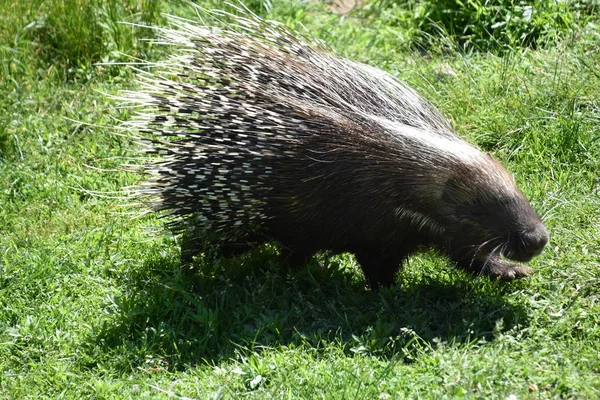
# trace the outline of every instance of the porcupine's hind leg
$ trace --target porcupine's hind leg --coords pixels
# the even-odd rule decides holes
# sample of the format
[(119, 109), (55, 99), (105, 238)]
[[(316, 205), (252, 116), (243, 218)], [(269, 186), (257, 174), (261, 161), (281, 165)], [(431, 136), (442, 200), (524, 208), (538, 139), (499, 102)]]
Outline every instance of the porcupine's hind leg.
[(401, 258), (385, 255), (378, 251), (367, 251), (363, 250), (355, 253), (356, 258), (361, 268), (370, 287), (373, 291), (377, 291), (382, 287), (388, 287), (394, 285), (394, 278), (397, 272), (401, 269), (403, 258)]
[(298, 244), (280, 243), (280, 249), (282, 261), (284, 266), (288, 267), (293, 270), (298, 270), (305, 266), (306, 264), (316, 251), (307, 246), (302, 244)]
[(195, 257), (199, 256), (201, 252), (203, 247), (203, 243), (196, 231), (188, 229), (184, 231), (181, 237), (180, 267), (183, 274), (188, 275), (192, 273), (193, 269), (193, 262)]
[[(180, 263), (183, 274), (190, 273), (193, 269), (194, 258), (199, 256), (211, 242), (209, 239), (201, 237), (196, 230), (185, 230), (181, 238), (181, 246)], [(243, 254), (248, 251), (253, 247), (253, 243), (258, 241), (258, 237), (250, 236), (243, 239), (217, 244), (213, 244), (217, 252), (217, 257), (230, 258)]]

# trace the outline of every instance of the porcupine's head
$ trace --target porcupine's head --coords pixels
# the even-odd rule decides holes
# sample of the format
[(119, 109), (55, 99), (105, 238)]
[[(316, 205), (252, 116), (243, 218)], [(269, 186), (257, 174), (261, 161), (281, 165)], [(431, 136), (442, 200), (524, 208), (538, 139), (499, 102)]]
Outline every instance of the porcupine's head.
[(540, 253), (548, 241), (549, 235), (541, 219), (518, 188), (513, 178), (493, 156), (481, 153), (464, 163), (458, 164), (444, 184), (440, 200), (448, 228), (446, 235), (449, 251), (455, 258), (460, 258), (467, 262), (479, 259), (483, 261), (491, 256), (499, 254), (510, 260), (524, 262), (528, 261)]

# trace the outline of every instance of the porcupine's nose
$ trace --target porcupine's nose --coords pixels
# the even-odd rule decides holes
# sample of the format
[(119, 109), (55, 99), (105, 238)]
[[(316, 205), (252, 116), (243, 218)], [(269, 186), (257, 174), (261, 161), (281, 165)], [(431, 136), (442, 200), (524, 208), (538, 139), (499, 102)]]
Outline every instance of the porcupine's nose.
[(532, 229), (512, 234), (510, 240), (509, 250), (505, 256), (516, 261), (528, 261), (540, 253), (548, 242), (549, 238), (549, 234), (548, 231), (543, 224), (538, 224)]
[(549, 233), (545, 226), (539, 223), (532, 231), (525, 232), (522, 237), (525, 244), (526, 251), (534, 256), (539, 254), (543, 249), (549, 240)]

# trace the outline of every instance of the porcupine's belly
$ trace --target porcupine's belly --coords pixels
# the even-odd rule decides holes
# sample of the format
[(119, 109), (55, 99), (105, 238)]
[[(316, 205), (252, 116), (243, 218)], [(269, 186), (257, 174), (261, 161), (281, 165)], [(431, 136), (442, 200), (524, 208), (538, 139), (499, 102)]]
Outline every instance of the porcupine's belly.
[(318, 251), (331, 251), (335, 253), (350, 252), (354, 253), (358, 250), (365, 248), (387, 250), (393, 248), (395, 243), (404, 241), (404, 235), (402, 230), (398, 230), (389, 220), (382, 220), (369, 212), (368, 207), (355, 204), (344, 204), (343, 199), (334, 199), (333, 194), (325, 195), (317, 199), (313, 196), (302, 197), (298, 195), (293, 195), (274, 197), (270, 208), (274, 213), (274, 217), (267, 219), (261, 228), (267, 237), (278, 242), (295, 251), (311, 254)]

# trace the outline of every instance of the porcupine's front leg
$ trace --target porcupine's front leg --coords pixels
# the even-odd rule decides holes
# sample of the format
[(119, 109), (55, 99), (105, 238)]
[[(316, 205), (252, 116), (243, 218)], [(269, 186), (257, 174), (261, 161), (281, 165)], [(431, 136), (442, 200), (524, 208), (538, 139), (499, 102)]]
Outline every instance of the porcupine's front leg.
[(498, 256), (493, 256), (488, 259), (476, 259), (469, 263), (462, 261), (457, 262), (458, 266), (475, 274), (484, 274), (493, 278), (497, 278), (502, 280), (507, 281), (530, 276), (535, 272), (532, 268), (525, 265), (507, 261)]
[(369, 285), (373, 291), (377, 291), (382, 287), (388, 287), (393, 285), (395, 275), (401, 268), (403, 259), (401, 258), (382, 255), (380, 251), (361, 251), (355, 253), (356, 258), (362, 270)]

